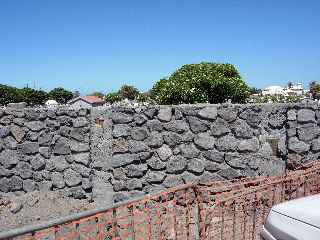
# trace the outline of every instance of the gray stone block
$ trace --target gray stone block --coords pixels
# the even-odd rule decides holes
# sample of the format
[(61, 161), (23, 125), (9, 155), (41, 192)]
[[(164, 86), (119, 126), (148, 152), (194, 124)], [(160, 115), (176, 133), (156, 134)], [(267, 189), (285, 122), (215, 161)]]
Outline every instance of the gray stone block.
[(80, 174), (71, 169), (68, 169), (64, 171), (64, 179), (67, 186), (71, 187), (79, 185), (81, 183), (82, 179)]
[(310, 148), (310, 146), (302, 141), (299, 141), (298, 138), (294, 137), (290, 137), (292, 138), (289, 138), (288, 145), (288, 149), (294, 152), (298, 153), (302, 153), (307, 152)]
[(142, 140), (146, 139), (148, 136), (148, 132), (146, 128), (140, 127), (134, 127), (136, 128), (132, 128), (131, 133), (131, 135), (132, 139), (141, 141)]
[(52, 189), (52, 182), (48, 181), (41, 181), (43, 182), (39, 182), (38, 181), (37, 186), (39, 190), (39, 191), (44, 192), (51, 191)]
[(113, 112), (111, 117), (114, 123), (119, 124), (129, 123), (133, 121), (133, 117), (127, 114), (119, 112)]
[(292, 109), (293, 110), (289, 110), (287, 113), (287, 120), (291, 121), (295, 121), (297, 119), (297, 115), (296, 111)]
[(216, 150), (211, 150), (203, 152), (203, 156), (207, 159), (214, 162), (220, 163), (224, 162), (224, 153), (220, 152)]
[(199, 147), (206, 150), (209, 150), (214, 148), (215, 138), (211, 136), (206, 133), (199, 133), (194, 139), (194, 143)]
[(15, 150), (3, 150), (0, 154), (0, 162), (5, 168), (9, 169), (13, 167), (20, 161), (20, 157), (17, 151)]
[(19, 162), (16, 167), (16, 169), (19, 175), (22, 179), (27, 179), (32, 177), (33, 175), (33, 173), (32, 168), (30, 164), (26, 162)]
[(147, 120), (147, 118), (143, 115), (135, 115), (134, 118), (135, 123), (139, 126), (143, 125)]
[(48, 147), (39, 147), (39, 152), (41, 155), (42, 156), (47, 159), (50, 158), (51, 154), (50, 148)]
[(298, 111), (297, 118), (298, 122), (301, 123), (315, 122), (315, 112), (313, 110), (307, 109), (302, 109)]
[(6, 193), (10, 191), (11, 190), (10, 187), (9, 183), (9, 179), (5, 177), (1, 177), (0, 180), (0, 192), (2, 192)]
[(243, 140), (239, 142), (238, 147), (238, 151), (241, 152), (257, 152), (259, 149), (259, 141), (255, 136), (254, 138)]
[(23, 186), (23, 182), (21, 178), (17, 176), (14, 176), (10, 178), (9, 181), (8, 186), (11, 192), (12, 191), (17, 191), (22, 190)]
[(168, 175), (163, 182), (163, 185), (167, 188), (169, 188), (181, 185), (182, 184), (184, 184), (184, 182), (181, 176), (173, 175)]
[(10, 149), (14, 150), (17, 149), (17, 142), (12, 136), (8, 136), (3, 139), (4, 148)]
[(162, 134), (156, 133), (151, 134), (146, 140), (146, 144), (147, 142), (148, 146), (153, 147), (161, 147), (164, 142)]
[(226, 135), (216, 140), (215, 144), (218, 150), (225, 151), (235, 151), (238, 145), (238, 140), (231, 135)]
[(81, 164), (72, 164), (71, 167), (71, 169), (75, 171), (81, 175), (81, 176), (85, 177), (89, 177), (92, 171), (91, 170), (91, 169)]
[(23, 190), (26, 192), (32, 192), (36, 190), (37, 188), (36, 184), (33, 180), (29, 179), (27, 179), (23, 181)]
[(148, 171), (145, 178), (146, 182), (151, 183), (151, 184), (162, 183), (166, 176), (166, 174), (162, 172), (158, 171)]
[(157, 131), (159, 132), (163, 130), (163, 126), (161, 122), (159, 120), (155, 119), (151, 120), (149, 120), (146, 124), (146, 125), (151, 133), (153, 131)]
[(227, 164), (233, 168), (242, 169), (244, 169), (246, 166), (246, 160), (238, 153), (226, 153), (225, 156), (225, 160)]
[(299, 140), (305, 141), (309, 141), (315, 138), (320, 135), (320, 129), (317, 125), (317, 124), (312, 123), (309, 123), (300, 125), (299, 126), (297, 130)]
[(163, 107), (162, 109), (161, 107), (158, 113), (158, 118), (160, 121), (169, 122), (171, 120), (172, 116), (172, 108), (170, 107)]
[(111, 165), (114, 169), (115, 168), (123, 166), (128, 165), (135, 161), (136, 158), (135, 157), (133, 154), (117, 154), (113, 156), (111, 160)]
[(196, 117), (192, 116), (188, 116), (187, 119), (189, 123), (190, 127), (190, 129), (193, 131), (191, 132), (197, 133), (206, 131), (208, 129), (208, 125), (203, 121), (199, 119)]
[(129, 126), (125, 124), (116, 124), (118, 125), (114, 125), (112, 135), (115, 137), (125, 137), (130, 135), (130, 130), (131, 130), (130, 126)]
[(64, 179), (63, 174), (57, 172), (53, 172), (55, 173), (52, 173), (51, 178), (53, 187), (60, 189), (64, 188), (65, 187), (65, 183)]
[(127, 181), (127, 186), (128, 190), (142, 190), (142, 182), (138, 179), (131, 179)]
[(69, 163), (67, 162), (65, 157), (63, 156), (54, 156), (50, 158), (50, 162), (47, 162), (46, 166), (49, 166), (51, 162), (53, 165), (53, 169), (47, 169), (50, 170), (54, 170), (60, 172), (62, 172), (69, 167)]
[(38, 132), (42, 130), (46, 127), (45, 123), (41, 121), (30, 121), (32, 122), (27, 122), (26, 121), (25, 126), (28, 128), (32, 131)]
[(232, 131), (233, 131), (235, 136), (239, 138), (251, 138), (253, 135), (253, 131), (250, 127), (245, 121), (241, 120), (237, 120), (231, 125)]
[(112, 149), (113, 153), (125, 153), (129, 151), (129, 147), (128, 142), (126, 139), (122, 138), (115, 138), (117, 139), (112, 139)]
[(14, 170), (9, 170), (5, 168), (0, 165), (0, 178), (3, 177), (9, 177), (13, 175), (14, 174)]
[(148, 169), (148, 168), (146, 164), (142, 164), (138, 165), (132, 164), (133, 165), (129, 165), (125, 167), (126, 173), (127, 176), (131, 178), (134, 177), (140, 177), (144, 176)]
[(72, 152), (80, 153), (81, 152), (88, 152), (90, 149), (89, 143), (85, 143), (76, 141), (75, 140), (71, 140), (70, 142), (69, 140), (69, 145)]
[(171, 132), (167, 132), (163, 134), (163, 138), (165, 143), (170, 146), (175, 146), (181, 143), (183, 140), (181, 135), (176, 133)]
[(190, 172), (197, 174), (201, 174), (204, 170), (205, 167), (202, 160), (198, 159), (191, 159), (188, 161), (187, 170)]
[(166, 168), (166, 163), (162, 162), (158, 157), (154, 156), (152, 157), (151, 158), (147, 160), (147, 164), (151, 169), (158, 170), (162, 170)]
[(199, 156), (200, 152), (195, 146), (194, 144), (181, 144), (179, 147), (180, 152), (183, 157), (190, 158), (195, 158)]
[(218, 137), (224, 135), (225, 135), (231, 131), (229, 127), (229, 124), (224, 120), (220, 118), (217, 118), (215, 122), (212, 123), (211, 128), (211, 132), (213, 136), (217, 136)]
[(40, 155), (36, 155), (38, 156), (33, 157), (30, 161), (32, 168), (37, 171), (42, 170), (45, 168), (46, 162), (44, 158)]
[(11, 125), (10, 127), (10, 131), (12, 135), (13, 135), (17, 142), (21, 142), (23, 139), (26, 133), (24, 129), (21, 127), (15, 125)]
[(157, 150), (157, 154), (159, 158), (163, 161), (165, 161), (169, 159), (169, 157), (171, 157), (173, 153), (172, 152), (171, 148), (167, 145), (164, 145), (158, 149)]
[(82, 187), (84, 190), (88, 190), (92, 189), (93, 185), (92, 181), (89, 180), (91, 179), (85, 178), (83, 179), (82, 180)]
[(88, 120), (84, 117), (79, 117), (73, 120), (73, 127), (77, 128), (84, 127), (88, 125)]
[(73, 154), (74, 161), (78, 163), (80, 163), (86, 166), (89, 166), (90, 160), (90, 155), (88, 151), (87, 153), (83, 153)]
[(243, 175), (239, 173), (239, 172), (232, 168), (224, 168), (217, 172), (218, 175), (224, 178), (229, 180), (232, 179), (237, 178), (242, 176)]
[(185, 132), (189, 130), (189, 127), (187, 123), (183, 120), (176, 120), (174, 121), (173, 121), (163, 124), (164, 128), (168, 131), (176, 132), (177, 133), (181, 133)]
[(236, 120), (237, 116), (237, 110), (232, 108), (221, 108), (220, 110), (219, 108), (218, 114), (221, 118), (228, 122), (232, 122)]
[(187, 161), (184, 157), (177, 155), (179, 156), (173, 156), (167, 161), (166, 166), (166, 172), (168, 173), (179, 174), (183, 172), (187, 169)]
[(198, 115), (202, 118), (210, 120), (215, 120), (217, 117), (217, 108), (214, 106), (209, 106), (211, 107), (206, 107), (202, 109), (198, 112)]
[(56, 142), (54, 146), (53, 152), (58, 155), (67, 155), (71, 153), (71, 152), (69, 144), (69, 140), (68, 139), (64, 137), (60, 137)]
[(131, 153), (135, 153), (144, 152), (150, 151), (150, 149), (146, 143), (139, 141), (129, 140), (128, 143), (128, 148)]

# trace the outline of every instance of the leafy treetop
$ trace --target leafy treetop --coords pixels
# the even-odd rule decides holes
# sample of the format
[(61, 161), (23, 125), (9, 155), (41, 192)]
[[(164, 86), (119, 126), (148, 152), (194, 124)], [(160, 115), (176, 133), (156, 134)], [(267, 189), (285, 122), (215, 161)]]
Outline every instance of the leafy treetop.
[(230, 64), (224, 64), (205, 62), (197, 64), (189, 64), (183, 66), (175, 72), (167, 79), (161, 79), (156, 83), (152, 89), (152, 96), (157, 103), (164, 104), (197, 103), (205, 102), (214, 103), (221, 103), (230, 99), (232, 102), (239, 103), (245, 102), (249, 95), (249, 89), (245, 82), (242, 79), (236, 68)]

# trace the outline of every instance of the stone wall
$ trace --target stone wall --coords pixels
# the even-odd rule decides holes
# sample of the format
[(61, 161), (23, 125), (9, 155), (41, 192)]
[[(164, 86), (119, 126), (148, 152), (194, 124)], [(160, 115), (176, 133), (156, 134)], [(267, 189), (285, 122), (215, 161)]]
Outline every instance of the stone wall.
[(192, 181), (208, 181), (228, 179), (244, 176), (277, 175), (284, 173), (286, 169), (292, 169), (301, 164), (318, 158), (320, 149), (319, 130), (320, 115), (317, 104), (312, 103), (305, 103), (301, 104), (293, 104), (235, 105), (199, 105), (163, 106), (129, 109), (122, 108), (112, 109), (112, 157), (108, 158), (111, 166), (111, 180), (115, 194), (116, 201), (178, 185)]
[(61, 190), (76, 198), (88, 197), (104, 205), (114, 201), (119, 201), (192, 181), (207, 181), (227, 179), (244, 176), (277, 175), (284, 173), (286, 169), (292, 169), (301, 164), (318, 158), (320, 150), (320, 119), (319, 106), (314, 103), (302, 103), (298, 104), (222, 105), (140, 106), (127, 108), (123, 107), (95, 108), (90, 111), (84, 110), (60, 109), (55, 110), (35, 109), (14, 110), (8, 109), (0, 111), (0, 192), (43, 190)]
[(0, 193), (14, 192), (18, 193), (39, 190), (69, 190), (64, 193), (77, 198), (85, 198), (90, 194), (92, 186), (91, 182), (90, 155), (90, 139), (89, 112), (86, 110), (56, 109), (58, 110), (42, 109), (20, 109), (8, 108), (6, 109), (0, 109)]

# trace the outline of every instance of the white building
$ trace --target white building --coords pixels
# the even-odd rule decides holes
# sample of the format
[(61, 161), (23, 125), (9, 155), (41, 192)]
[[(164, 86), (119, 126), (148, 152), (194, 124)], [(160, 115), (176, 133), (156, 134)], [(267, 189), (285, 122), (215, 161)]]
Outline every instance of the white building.
[(285, 95), (284, 88), (280, 86), (270, 86), (266, 88), (262, 91), (262, 95), (265, 96), (270, 96)]
[(58, 106), (59, 105), (57, 101), (55, 100), (48, 100), (45, 102), (45, 106), (49, 108), (54, 108)]
[(266, 88), (262, 91), (262, 95), (265, 96), (303, 96), (305, 92), (301, 83), (296, 83), (298, 84), (293, 84), (290, 86), (284, 88), (280, 86), (270, 86)]
[(298, 83), (296, 84), (292, 84), (289, 88), (289, 85), (286, 89), (285, 87), (285, 93), (289, 96), (295, 95), (296, 96), (300, 96), (304, 95), (305, 91), (304, 91), (302, 83)]

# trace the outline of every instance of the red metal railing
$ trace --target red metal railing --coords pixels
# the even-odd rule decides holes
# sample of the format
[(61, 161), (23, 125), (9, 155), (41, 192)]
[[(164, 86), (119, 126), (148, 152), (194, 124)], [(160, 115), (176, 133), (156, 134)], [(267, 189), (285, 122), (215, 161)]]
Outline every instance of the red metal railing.
[(249, 178), (227, 181), (222, 181), (205, 184), (188, 184), (156, 194), (147, 196), (142, 199), (105, 210), (90, 216), (55, 225), (41, 230), (35, 230), (20, 236), (14, 237), (14, 239), (99, 239), (107, 240), (126, 239), (138, 240), (147, 239), (179, 239), (184, 240), (203, 239), (218, 240), (241, 239), (259, 239), (259, 232), (270, 209), (273, 205), (284, 201), (320, 192), (320, 163), (316, 162), (302, 169), (288, 173), (284, 176)]

